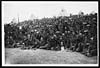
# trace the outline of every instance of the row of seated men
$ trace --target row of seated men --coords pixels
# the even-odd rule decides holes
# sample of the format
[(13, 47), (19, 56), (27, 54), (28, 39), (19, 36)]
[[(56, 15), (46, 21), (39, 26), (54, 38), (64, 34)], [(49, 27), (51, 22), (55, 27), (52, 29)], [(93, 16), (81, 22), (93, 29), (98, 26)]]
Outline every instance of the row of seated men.
[(74, 51), (79, 52), (87, 56), (93, 56), (97, 55), (97, 46), (96, 48), (97, 45), (93, 43), (90, 43), (94, 41), (89, 42), (85, 41), (87, 40), (87, 37), (79, 36), (78, 38), (76, 37), (77, 38), (72, 38), (70, 37), (65, 33), (66, 34), (62, 33), (62, 35), (58, 33), (55, 34), (49, 35), (47, 35), (41, 36), (37, 34), (37, 35), (34, 36), (30, 35), (31, 37), (30, 38), (28, 37), (23, 40), (18, 43), (20, 44), (16, 44), (16, 41), (15, 44), (13, 44), (14, 47), (18, 47), (18, 45), (21, 45), (21, 49), (35, 49), (39, 48), (40, 49), (53, 50), (57, 51), (61, 50), (61, 47), (64, 47), (65, 51), (67, 49)]

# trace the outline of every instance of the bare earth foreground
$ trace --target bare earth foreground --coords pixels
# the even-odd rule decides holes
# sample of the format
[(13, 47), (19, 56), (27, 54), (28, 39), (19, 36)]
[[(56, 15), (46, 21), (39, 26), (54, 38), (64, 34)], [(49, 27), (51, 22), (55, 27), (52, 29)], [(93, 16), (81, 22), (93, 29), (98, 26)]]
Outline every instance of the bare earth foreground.
[(6, 58), (5, 56), (6, 60), (6, 64), (96, 64), (97, 62), (97, 57), (96, 56), (94, 57), (87, 57), (81, 54), (76, 52), (66, 51), (53, 51), (40, 49), (34, 50), (22, 50), (18, 48), (6, 48), (5, 54)]

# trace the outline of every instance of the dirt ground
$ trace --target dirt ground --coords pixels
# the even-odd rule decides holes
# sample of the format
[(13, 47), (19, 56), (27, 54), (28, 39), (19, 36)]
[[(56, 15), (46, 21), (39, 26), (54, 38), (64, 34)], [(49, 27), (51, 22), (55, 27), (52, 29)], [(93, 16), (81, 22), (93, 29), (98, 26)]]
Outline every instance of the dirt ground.
[(96, 56), (94, 57), (87, 57), (82, 54), (76, 52), (72, 52), (68, 50), (60, 51), (53, 51), (40, 49), (34, 50), (22, 50), (19, 48), (6, 48), (5, 53), (5, 60), (6, 64), (97, 64), (97, 57)]

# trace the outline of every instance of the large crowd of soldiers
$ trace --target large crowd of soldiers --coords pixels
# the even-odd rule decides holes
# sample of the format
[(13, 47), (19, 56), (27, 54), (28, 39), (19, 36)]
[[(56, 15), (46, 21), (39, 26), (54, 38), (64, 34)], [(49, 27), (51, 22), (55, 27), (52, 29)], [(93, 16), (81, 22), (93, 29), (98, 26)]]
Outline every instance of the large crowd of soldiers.
[[(26, 24), (23, 24), (23, 22), (11, 24), (6, 24), (4, 25), (5, 37), (5, 47), (16, 48), (20, 47), (22, 49), (35, 49), (39, 48), (40, 49), (53, 50), (57, 51), (61, 50), (61, 47), (64, 47), (65, 51), (67, 49), (74, 51), (79, 52), (87, 56), (96, 56), (97, 54), (97, 13), (93, 14), (81, 15), (72, 15), (68, 17), (67, 16), (63, 16), (50, 18), (37, 19), (34, 24), (33, 21), (26, 21)], [(27, 26), (25, 26), (19, 25), (20, 23)]]

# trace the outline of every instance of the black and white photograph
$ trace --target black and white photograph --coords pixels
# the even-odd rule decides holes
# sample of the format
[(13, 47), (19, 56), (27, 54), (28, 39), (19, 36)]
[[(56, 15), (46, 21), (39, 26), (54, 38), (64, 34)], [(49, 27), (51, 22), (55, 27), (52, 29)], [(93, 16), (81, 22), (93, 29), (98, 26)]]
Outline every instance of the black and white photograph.
[(98, 5), (98, 1), (3, 1), (1, 2), (2, 14), (2, 66), (98, 66), (99, 62), (99, 20), (98, 9), (99, 11)]

